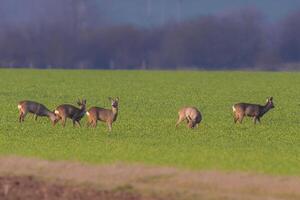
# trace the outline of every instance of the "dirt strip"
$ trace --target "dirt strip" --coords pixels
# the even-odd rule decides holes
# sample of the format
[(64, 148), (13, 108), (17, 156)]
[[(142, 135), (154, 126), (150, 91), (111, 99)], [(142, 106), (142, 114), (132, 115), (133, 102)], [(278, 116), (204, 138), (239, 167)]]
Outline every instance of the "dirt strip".
[(138, 194), (123, 191), (111, 191), (99, 190), (91, 188), (84, 186), (77, 186), (58, 183), (51, 183), (44, 181), (38, 179), (30, 176), (23, 176), (19, 177), (11, 176), (6, 177), (0, 177), (0, 186), (3, 190), (0, 190), (0, 199), (10, 200), (14, 200), (18, 199), (23, 200), (57, 200), (61, 199), (80, 200), (94, 200), (92, 199), (115, 200), (119, 199), (122, 200), (139, 200), (141, 199)]
[[(225, 200), (300, 200), (300, 177), (274, 176), (261, 175), (246, 173), (231, 173), (211, 171), (202, 171), (198, 172), (164, 167), (155, 167), (139, 165), (116, 164), (110, 165), (89, 165), (80, 163), (60, 161), (58, 162), (29, 158), (17, 157), (0, 157), (0, 200), (7, 192), (12, 184), (16, 190), (15, 182), (22, 183), (22, 182), (41, 185), (44, 191), (52, 191), (51, 187), (58, 188), (56, 194), (67, 193), (71, 190), (70, 197), (58, 195), (56, 199), (74, 199), (74, 191), (79, 191), (78, 196), (90, 193), (95, 193), (95, 198), (91, 197), (87, 198), (82, 197), (77, 199), (116, 199), (120, 200), (133, 199), (149, 200), (162, 199), (175, 200), (179, 199), (188, 200), (192, 199)], [(30, 190), (23, 184), (18, 184), (25, 186), (19, 190)], [(38, 199), (47, 199), (43, 193), (44, 197)]]

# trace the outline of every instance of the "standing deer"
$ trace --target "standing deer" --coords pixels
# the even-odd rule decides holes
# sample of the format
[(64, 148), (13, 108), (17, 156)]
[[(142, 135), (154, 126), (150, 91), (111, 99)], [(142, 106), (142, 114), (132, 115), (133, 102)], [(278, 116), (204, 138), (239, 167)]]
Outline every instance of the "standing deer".
[(200, 111), (196, 108), (194, 107), (184, 107), (180, 109), (178, 113), (178, 117), (179, 117), (177, 122), (175, 126), (178, 127), (179, 123), (185, 120), (186, 120), (188, 129), (189, 128), (195, 128), (195, 126), (198, 127), (198, 124), (201, 122), (202, 118)]
[(18, 103), (19, 117), (19, 121), (20, 123), (23, 122), (27, 113), (31, 113), (34, 114), (35, 121), (37, 118), (39, 116), (47, 116), (51, 121), (54, 126), (56, 119), (56, 115), (52, 112), (45, 106), (42, 104), (33, 101), (23, 100), (25, 101), (21, 101)]
[(244, 116), (248, 116), (253, 118), (254, 125), (255, 123), (256, 125), (256, 121), (260, 122), (260, 118), (267, 112), (271, 109), (274, 108), (273, 99), (273, 97), (269, 97), (268, 99), (267, 97), (266, 103), (263, 107), (263, 105), (244, 103), (240, 103), (233, 105), (232, 109), (233, 109), (234, 118), (234, 122), (235, 124), (238, 120), (240, 124), (241, 123), (242, 123)]
[(107, 109), (98, 107), (91, 107), (86, 114), (87, 114), (88, 118), (88, 122), (87, 124), (88, 126), (92, 125), (92, 127), (96, 127), (97, 125), (97, 121), (99, 120), (107, 123), (109, 130), (110, 132), (112, 129), (112, 124), (115, 120), (116, 121), (118, 114), (118, 107), (119, 99), (118, 97), (114, 99), (110, 97), (108, 98), (111, 103), (112, 108), (111, 109)]
[(56, 119), (55, 124), (60, 120), (62, 120), (62, 126), (65, 127), (66, 119), (68, 118), (72, 119), (73, 125), (74, 128), (76, 123), (80, 126), (80, 121), (84, 116), (86, 112), (86, 100), (81, 100), (83, 101), (78, 100), (77, 103), (80, 107), (78, 108), (72, 105), (67, 104), (63, 104), (57, 107), (54, 112), (57, 116), (57, 121)]

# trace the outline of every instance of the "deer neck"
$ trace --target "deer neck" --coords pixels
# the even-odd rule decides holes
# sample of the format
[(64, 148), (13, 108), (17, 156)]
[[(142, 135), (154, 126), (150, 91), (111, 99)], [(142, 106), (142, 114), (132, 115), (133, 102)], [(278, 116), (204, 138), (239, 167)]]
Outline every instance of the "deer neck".
[(54, 114), (54, 113), (47, 109), (45, 109), (44, 111), (43, 109), (43, 114), (49, 117), (53, 114)]
[(113, 107), (112, 105), (112, 111), (114, 115), (117, 115), (118, 111), (118, 108), (117, 107)]
[(80, 114), (83, 115), (86, 113), (86, 107), (85, 106), (81, 108), (80, 109)]
[(113, 120), (115, 121), (117, 117), (118, 113), (118, 107), (114, 107), (112, 106)]
[(262, 116), (271, 109), (268, 103), (266, 105), (262, 107), (260, 114)]
[(48, 110), (46, 110), (45, 113), (47, 115), (51, 121), (54, 121), (56, 119), (56, 115), (52, 112)]

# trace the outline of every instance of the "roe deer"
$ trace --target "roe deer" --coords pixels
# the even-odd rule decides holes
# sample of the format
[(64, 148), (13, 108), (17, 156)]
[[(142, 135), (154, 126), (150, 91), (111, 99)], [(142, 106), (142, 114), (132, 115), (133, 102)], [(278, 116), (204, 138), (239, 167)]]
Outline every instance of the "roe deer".
[(19, 121), (20, 123), (24, 121), (24, 119), (28, 112), (34, 114), (35, 121), (37, 118), (39, 116), (47, 116), (51, 121), (53, 125), (55, 124), (56, 116), (53, 112), (50, 111), (47, 107), (42, 104), (33, 101), (23, 100), (25, 101), (21, 101), (18, 103), (19, 117)]
[(179, 116), (177, 123), (176, 122), (176, 127), (178, 127), (179, 123), (185, 120), (186, 120), (188, 129), (189, 128), (195, 128), (196, 125), (198, 128), (198, 124), (201, 122), (202, 118), (200, 111), (197, 108), (193, 107), (184, 107), (180, 109), (178, 113), (178, 118)]
[(56, 119), (55, 124), (60, 120), (62, 120), (62, 126), (65, 127), (66, 119), (68, 118), (72, 119), (73, 124), (73, 128), (74, 127), (76, 123), (80, 126), (80, 120), (84, 117), (86, 110), (86, 100), (81, 100), (83, 101), (78, 100), (77, 103), (80, 107), (81, 108), (78, 108), (72, 105), (67, 104), (63, 104), (57, 107), (54, 112), (57, 116), (57, 121)]
[(111, 97), (108, 98), (111, 102), (112, 109), (108, 109), (97, 107), (91, 107), (86, 114), (87, 114), (88, 118), (88, 122), (87, 126), (92, 125), (92, 127), (96, 127), (97, 125), (97, 121), (99, 120), (107, 123), (110, 132), (112, 129), (112, 124), (115, 120), (116, 121), (118, 113), (118, 108), (119, 98), (112, 99)]
[(242, 103), (240, 103), (233, 105), (232, 109), (233, 109), (234, 118), (234, 122), (235, 124), (238, 120), (240, 124), (241, 123), (242, 123), (244, 116), (246, 116), (253, 117), (253, 121), (255, 125), (257, 120), (259, 122), (260, 122), (260, 118), (267, 112), (271, 109), (274, 108), (273, 99), (273, 97), (269, 97), (268, 99), (267, 97), (266, 103), (264, 106), (256, 104)]

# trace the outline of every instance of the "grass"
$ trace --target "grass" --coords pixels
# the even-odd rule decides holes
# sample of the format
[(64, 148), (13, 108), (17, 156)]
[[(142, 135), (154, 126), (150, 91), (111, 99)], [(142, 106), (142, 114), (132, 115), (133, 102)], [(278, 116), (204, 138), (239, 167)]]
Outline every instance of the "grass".
[[(0, 155), (17, 155), (43, 158), (53, 160), (72, 160), (91, 163), (109, 163), (120, 162), (170, 166), (199, 170), (247, 171), (271, 174), (300, 175), (300, 108), (298, 100), (300, 96), (300, 73), (266, 72), (208, 72), (186, 71), (128, 71), (30, 70), (19, 70), (1, 69), (0, 74), (0, 103), (1, 107), (0, 124)], [(120, 96), (119, 107), (120, 111), (117, 121), (113, 125), (113, 133), (109, 134), (105, 125), (101, 122), (96, 129), (85, 128), (86, 117), (82, 119), (83, 128), (74, 128), (69, 120), (65, 129), (59, 124), (55, 127), (51, 126), (49, 119), (40, 117), (36, 123), (30, 114), (25, 118), (25, 123), (19, 125), (17, 106), (18, 101), (26, 99), (34, 100), (45, 104), (48, 108), (53, 109), (60, 104), (67, 103), (75, 104), (77, 98), (86, 98), (88, 107), (95, 105), (99, 106), (110, 107), (107, 96)], [(273, 95), (275, 107), (261, 119), (262, 123), (254, 126), (250, 118), (245, 118), (242, 125), (233, 125), (231, 106), (238, 102), (250, 102), (264, 104), (265, 98)], [(174, 126), (177, 119), (177, 112), (180, 106), (193, 105), (199, 108), (203, 116), (203, 121), (197, 130), (188, 130), (183, 123), (176, 131)]]

